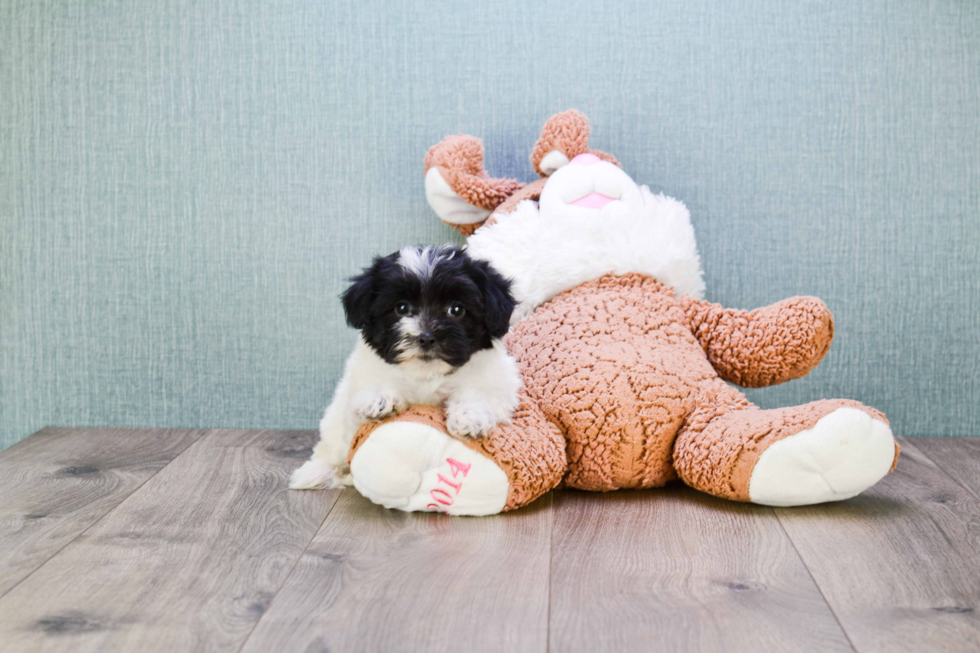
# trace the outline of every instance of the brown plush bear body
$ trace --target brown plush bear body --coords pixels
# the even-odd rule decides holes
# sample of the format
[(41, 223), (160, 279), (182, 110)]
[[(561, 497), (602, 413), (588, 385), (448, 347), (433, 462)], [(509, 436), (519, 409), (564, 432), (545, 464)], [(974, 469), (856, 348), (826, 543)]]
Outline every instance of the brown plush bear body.
[(526, 387), (550, 420), (560, 425), (566, 436), (568, 469), (565, 483), (572, 487), (588, 490), (659, 487), (678, 477), (673, 467), (673, 443), (687, 416), (693, 412), (700, 388), (718, 379), (691, 331), (684, 326), (685, 312), (669, 290), (648, 278), (630, 276), (587, 283), (552, 300), (514, 328), (507, 339), (508, 348), (518, 361)]
[[(609, 276), (580, 286), (553, 299), (515, 327), (506, 339), (510, 351), (518, 360), (527, 389), (549, 419), (560, 426), (565, 435), (568, 470), (564, 481), (568, 486), (593, 491), (661, 486), (682, 474), (697, 487), (718, 495), (747, 501), (747, 475), (740, 479), (735, 473), (740, 467), (750, 471), (759, 451), (789, 425), (779, 411), (760, 411), (720, 377), (709, 357), (725, 372), (766, 384), (803, 376), (820, 362), (829, 347), (833, 332), (832, 317), (821, 301), (811, 298), (798, 298), (755, 312), (726, 310), (685, 296), (677, 298), (670, 287), (638, 274), (619, 277)], [(723, 441), (741, 465), (721, 466), (733, 474), (712, 474), (720, 461), (709, 451), (699, 455), (698, 443), (708, 426), (717, 426), (728, 415)], [(828, 401), (811, 405), (802, 419), (811, 423), (840, 406), (857, 402)], [(765, 370), (766, 364), (766, 355), (780, 363)], [(768, 331), (765, 325), (779, 322), (779, 332)]]

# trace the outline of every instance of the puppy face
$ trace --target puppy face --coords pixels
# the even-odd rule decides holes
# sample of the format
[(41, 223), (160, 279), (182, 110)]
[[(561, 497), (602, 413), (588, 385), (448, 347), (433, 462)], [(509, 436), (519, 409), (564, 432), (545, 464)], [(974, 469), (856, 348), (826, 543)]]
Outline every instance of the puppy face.
[(384, 257), (376, 257), (372, 265), (352, 280), (352, 284), (341, 296), (349, 326), (360, 329), (366, 342), (388, 363), (436, 368), (457, 368), (466, 363), (475, 352), (491, 347), (493, 339), (502, 337), (506, 333), (515, 302), (510, 292), (510, 283), (485, 262), (472, 259), (460, 248), (450, 245), (436, 247), (413, 246)]

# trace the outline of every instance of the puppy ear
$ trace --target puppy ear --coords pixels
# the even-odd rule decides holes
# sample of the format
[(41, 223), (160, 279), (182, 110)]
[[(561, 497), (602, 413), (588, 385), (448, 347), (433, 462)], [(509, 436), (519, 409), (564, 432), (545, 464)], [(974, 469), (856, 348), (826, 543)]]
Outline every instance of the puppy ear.
[(372, 265), (365, 269), (358, 275), (349, 279), (353, 283), (340, 295), (348, 325), (359, 330), (363, 329), (369, 324), (371, 306), (377, 294), (380, 270), (383, 264), (383, 258), (376, 257)]
[(511, 317), (517, 303), (510, 291), (511, 283), (486, 262), (476, 260), (477, 269), (483, 274), (477, 274), (477, 284), (482, 292), (485, 305), (485, 320), (487, 331), (492, 338), (502, 338), (509, 329)]

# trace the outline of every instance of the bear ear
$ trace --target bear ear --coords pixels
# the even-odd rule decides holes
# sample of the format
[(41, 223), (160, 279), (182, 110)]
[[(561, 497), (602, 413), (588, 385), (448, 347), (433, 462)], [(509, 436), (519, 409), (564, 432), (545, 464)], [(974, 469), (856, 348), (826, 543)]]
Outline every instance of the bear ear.
[(365, 269), (358, 275), (350, 279), (351, 285), (340, 295), (348, 325), (359, 330), (364, 329), (370, 321), (371, 306), (378, 293), (382, 267), (385, 265), (385, 259), (376, 256), (371, 266)]
[(498, 273), (489, 263), (482, 261), (474, 261), (475, 271), (473, 276), (483, 295), (485, 308), (485, 324), (488, 334), (495, 339), (503, 337), (508, 331), (510, 324), (510, 320), (517, 303), (511, 292), (511, 282)]

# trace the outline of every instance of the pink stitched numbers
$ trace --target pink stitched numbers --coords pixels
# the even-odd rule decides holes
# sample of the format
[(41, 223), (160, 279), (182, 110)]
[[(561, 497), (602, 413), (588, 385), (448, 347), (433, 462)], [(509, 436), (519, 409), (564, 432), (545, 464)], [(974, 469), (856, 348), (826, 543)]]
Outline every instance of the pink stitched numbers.
[(437, 475), (440, 481), (453, 488), (456, 492), (458, 494), (461, 488), (462, 484), (461, 482), (455, 483), (446, 478), (439, 472)]
[[(430, 491), (430, 495), (434, 502), (427, 505), (427, 509), (441, 512), (445, 512), (448, 507), (452, 505), (455, 499), (458, 495), (462, 487), (462, 479), (456, 481), (448, 479), (440, 473), (437, 473), (438, 480), (437, 487)], [(472, 465), (463, 463), (453, 458), (447, 458), (446, 461), (450, 468), (453, 479), (458, 479), (460, 475), (465, 479)], [(444, 483), (448, 488), (454, 491), (452, 494), (446, 489), (439, 487), (439, 483)]]
[(447, 463), (450, 465), (454, 479), (461, 472), (464, 477), (466, 476), (471, 467), (471, 464), (465, 464), (458, 461), (452, 458), (447, 458)]

